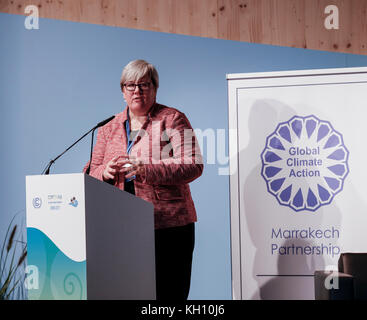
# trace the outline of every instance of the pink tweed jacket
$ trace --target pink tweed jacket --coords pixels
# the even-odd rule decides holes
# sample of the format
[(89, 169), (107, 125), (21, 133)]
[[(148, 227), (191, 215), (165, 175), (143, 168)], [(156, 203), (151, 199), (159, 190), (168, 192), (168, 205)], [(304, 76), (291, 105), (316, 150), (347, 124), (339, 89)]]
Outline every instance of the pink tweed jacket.
[[(155, 104), (152, 108), (146, 121), (139, 132), (129, 154), (139, 157), (145, 164), (145, 174), (134, 179), (135, 195), (154, 204), (155, 229), (182, 226), (197, 221), (197, 217), (195, 208), (188, 183), (199, 177), (203, 170), (203, 162), (199, 146), (190, 124), (185, 115), (176, 109), (159, 104)], [(107, 163), (115, 156), (126, 155), (127, 145), (127, 136), (125, 126), (128, 108), (118, 114), (113, 120), (98, 130), (97, 139), (93, 152), (90, 175), (100, 180)], [(120, 189), (124, 190), (125, 173), (118, 173), (112, 183)], [(86, 170), (88, 163), (83, 170)]]

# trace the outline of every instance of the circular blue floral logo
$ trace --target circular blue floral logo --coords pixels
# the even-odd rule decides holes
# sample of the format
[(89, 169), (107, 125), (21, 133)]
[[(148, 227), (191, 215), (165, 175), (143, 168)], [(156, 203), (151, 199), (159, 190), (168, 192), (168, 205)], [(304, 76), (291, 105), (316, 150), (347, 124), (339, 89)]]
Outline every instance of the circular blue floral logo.
[(296, 211), (306, 210), (313, 211), (324, 205), (330, 204), (336, 194), (342, 190), (344, 181), (349, 172), (348, 163), (349, 152), (344, 144), (342, 135), (334, 130), (330, 122), (321, 120), (313, 115), (303, 117), (295, 116), (286, 122), (279, 123), (274, 132), (267, 137), (265, 148), (261, 154), (262, 166), (261, 174), (266, 181), (268, 192), (275, 196), (280, 205), (288, 206)]

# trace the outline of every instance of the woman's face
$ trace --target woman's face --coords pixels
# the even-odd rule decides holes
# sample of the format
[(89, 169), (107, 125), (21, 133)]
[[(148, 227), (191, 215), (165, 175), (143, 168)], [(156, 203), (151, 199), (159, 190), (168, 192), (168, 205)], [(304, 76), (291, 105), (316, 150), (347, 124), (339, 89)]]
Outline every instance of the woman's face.
[[(122, 92), (125, 99), (130, 110), (134, 115), (138, 116), (147, 115), (151, 107), (155, 103), (156, 97), (156, 93), (157, 91), (152, 82), (149, 76), (146, 76), (135, 82), (126, 82)], [(149, 84), (149, 88), (145, 89), (144, 90), (144, 86), (135, 86), (135, 89), (133, 91), (129, 91), (125, 85), (131, 84), (135, 84)]]

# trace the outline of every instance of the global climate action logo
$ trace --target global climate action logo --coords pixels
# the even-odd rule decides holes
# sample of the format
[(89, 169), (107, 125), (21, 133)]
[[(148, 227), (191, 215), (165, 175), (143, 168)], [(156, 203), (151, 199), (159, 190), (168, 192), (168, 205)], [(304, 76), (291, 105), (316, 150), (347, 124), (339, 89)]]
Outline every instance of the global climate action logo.
[(265, 148), (261, 154), (262, 166), (261, 173), (267, 184), (268, 192), (275, 196), (281, 205), (288, 206), (296, 211), (305, 210), (314, 211), (324, 205), (330, 204), (336, 194), (342, 190), (344, 181), (349, 171), (348, 164), (349, 153), (344, 144), (342, 135), (334, 130), (330, 122), (321, 120), (314, 115), (303, 117), (295, 116), (286, 122), (279, 123), (274, 132), (267, 137)]

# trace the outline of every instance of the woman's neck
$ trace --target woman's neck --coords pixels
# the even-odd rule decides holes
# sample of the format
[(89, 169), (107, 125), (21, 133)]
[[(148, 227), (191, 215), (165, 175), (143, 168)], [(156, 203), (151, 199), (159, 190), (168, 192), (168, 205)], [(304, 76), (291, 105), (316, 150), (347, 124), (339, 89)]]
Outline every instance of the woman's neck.
[(139, 130), (143, 125), (147, 118), (147, 115), (136, 115), (130, 110), (129, 109), (130, 124), (131, 130), (136, 131), (134, 130)]

